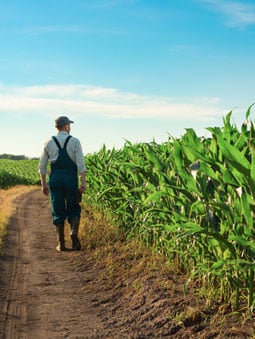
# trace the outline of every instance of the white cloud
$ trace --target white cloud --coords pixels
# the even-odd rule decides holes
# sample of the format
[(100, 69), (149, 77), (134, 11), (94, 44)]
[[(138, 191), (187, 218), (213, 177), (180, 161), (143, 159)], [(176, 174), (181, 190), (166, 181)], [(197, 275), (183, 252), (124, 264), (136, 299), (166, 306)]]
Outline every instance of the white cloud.
[(224, 14), (227, 18), (227, 24), (231, 26), (244, 26), (251, 25), (255, 24), (255, 4), (247, 3), (247, 2), (223, 0), (200, 0), (200, 2), (211, 5), (213, 9)]
[(53, 33), (64, 33), (74, 34), (99, 35), (125, 35), (128, 33), (124, 31), (116, 29), (108, 28), (91, 27), (82, 25), (51, 25), (49, 26), (34, 26), (16, 29), (15, 32), (17, 34), (21, 34), (34, 35), (34, 36)]
[(0, 112), (7, 113), (41, 114), (54, 115), (58, 112), (58, 114), (69, 114), (73, 116), (85, 115), (104, 116), (110, 118), (121, 118), (125, 119), (146, 118), (173, 118), (180, 121), (189, 118), (197, 121), (212, 120), (217, 118), (225, 113), (221, 107), (219, 98), (180, 98), (157, 96), (148, 96), (135, 93), (118, 91), (118, 89), (83, 85), (68, 84), (64, 85), (29, 86), (25, 87), (0, 85)]

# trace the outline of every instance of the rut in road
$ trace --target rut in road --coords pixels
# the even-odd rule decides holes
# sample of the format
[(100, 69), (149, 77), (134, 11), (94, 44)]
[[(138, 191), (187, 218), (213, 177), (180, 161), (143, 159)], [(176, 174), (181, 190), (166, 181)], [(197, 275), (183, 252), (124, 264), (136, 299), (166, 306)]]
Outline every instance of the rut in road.
[(1, 338), (63, 338), (67, 337), (74, 338), (98, 338), (103, 330), (103, 324), (96, 314), (88, 294), (81, 290), (89, 279), (89, 275), (84, 274), (75, 268), (75, 259), (80, 253), (70, 251), (61, 253), (55, 251), (56, 241), (55, 230), (52, 224), (48, 199), (43, 196), (40, 190), (36, 189), (18, 198), (16, 213), (11, 220), (6, 239), (4, 253), (0, 261), (1, 274), (0, 279), (0, 302), (1, 306), (0, 313), (0, 330)]

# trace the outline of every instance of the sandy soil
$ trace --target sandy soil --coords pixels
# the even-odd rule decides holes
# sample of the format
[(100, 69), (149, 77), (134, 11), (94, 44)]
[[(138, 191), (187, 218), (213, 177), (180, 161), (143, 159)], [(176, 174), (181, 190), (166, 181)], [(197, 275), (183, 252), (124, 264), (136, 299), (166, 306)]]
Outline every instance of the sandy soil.
[[(157, 273), (141, 276), (138, 281), (133, 277), (126, 277), (125, 282), (120, 278), (109, 282), (107, 268), (103, 262), (97, 262), (91, 251), (85, 250), (78, 252), (69, 251), (60, 253), (55, 252), (56, 240), (55, 230), (52, 225), (48, 200), (42, 194), (39, 190), (34, 190), (19, 197), (16, 201), (17, 207), (16, 212), (11, 221), (5, 243), (4, 253), (0, 258), (0, 338), (41, 338), (158, 338), (252, 338), (254, 331), (254, 322), (249, 322), (241, 325), (235, 318), (228, 322), (225, 317), (220, 318), (219, 312), (208, 314), (201, 312), (193, 312), (178, 324), (170, 319), (179, 312), (186, 311), (195, 303), (191, 297), (184, 298), (183, 294), (181, 277), (175, 276), (168, 276), (169, 284), (168, 288), (159, 289)], [(117, 263), (124, 266), (131, 263), (121, 262), (121, 258), (116, 258)]]
[(1, 260), (2, 271), (1, 278), (1, 332), (2, 338), (90, 338), (97, 337), (104, 326), (97, 315), (89, 297), (82, 290), (88, 278), (83, 272), (79, 272), (71, 260), (76, 254), (75, 252), (59, 253), (55, 252), (56, 239), (54, 227), (52, 226), (50, 213), (47, 200), (42, 196), (40, 191), (33, 191), (19, 198), (17, 211), (11, 223), (6, 241), (5, 255)]

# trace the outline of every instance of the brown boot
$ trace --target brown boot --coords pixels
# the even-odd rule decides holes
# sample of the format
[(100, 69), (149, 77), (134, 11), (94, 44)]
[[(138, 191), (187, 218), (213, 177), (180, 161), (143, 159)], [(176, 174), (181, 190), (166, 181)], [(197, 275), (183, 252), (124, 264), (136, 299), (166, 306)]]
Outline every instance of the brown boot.
[(72, 246), (72, 250), (77, 251), (81, 249), (81, 245), (79, 240), (78, 235), (79, 228), (80, 218), (76, 217), (71, 221), (71, 232)]
[(56, 229), (58, 245), (57, 244), (56, 250), (59, 252), (64, 251), (66, 250), (65, 246), (64, 229), (64, 224), (58, 224), (60, 225), (56, 225)]

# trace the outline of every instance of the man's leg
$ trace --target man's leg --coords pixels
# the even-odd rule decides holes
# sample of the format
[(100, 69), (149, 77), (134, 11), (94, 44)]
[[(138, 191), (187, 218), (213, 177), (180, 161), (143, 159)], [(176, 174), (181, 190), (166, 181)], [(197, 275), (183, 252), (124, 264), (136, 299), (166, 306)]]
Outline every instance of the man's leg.
[(51, 188), (50, 191), (51, 206), (52, 212), (52, 217), (53, 223), (56, 227), (57, 239), (58, 244), (57, 245), (56, 250), (60, 252), (65, 250), (64, 226), (64, 222), (66, 217), (65, 206), (65, 197), (64, 190), (59, 188)]
[(51, 205), (53, 224), (55, 225), (63, 224), (66, 218), (65, 203), (65, 193), (63, 188), (53, 188), (55, 189), (50, 189), (50, 195)]
[(79, 250), (81, 249), (81, 245), (78, 236), (79, 227), (80, 223), (81, 207), (76, 197), (76, 193), (78, 189), (78, 183), (77, 176), (75, 175), (74, 174), (66, 184), (66, 201), (67, 205), (66, 208), (68, 220), (69, 224), (70, 222), (71, 229), (72, 249), (75, 250)]
[(58, 244), (56, 248), (56, 249), (58, 252), (65, 251), (66, 249), (65, 245), (64, 228), (64, 223), (56, 225), (57, 240)]
[(72, 241), (72, 249), (75, 250), (79, 250), (81, 249), (81, 245), (78, 236), (80, 222), (80, 218), (81, 208), (79, 204), (80, 203), (75, 203), (72, 207), (71, 209), (69, 205), (68, 221), (70, 224), (71, 230), (71, 234), (70, 234)]
[(81, 245), (78, 237), (78, 233), (79, 229), (80, 219), (79, 217), (76, 217), (72, 219), (70, 224), (71, 226), (71, 232), (72, 246), (72, 250), (79, 250), (81, 249)]

